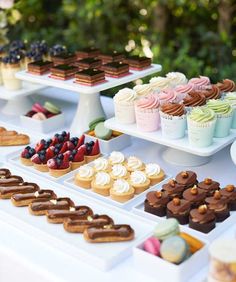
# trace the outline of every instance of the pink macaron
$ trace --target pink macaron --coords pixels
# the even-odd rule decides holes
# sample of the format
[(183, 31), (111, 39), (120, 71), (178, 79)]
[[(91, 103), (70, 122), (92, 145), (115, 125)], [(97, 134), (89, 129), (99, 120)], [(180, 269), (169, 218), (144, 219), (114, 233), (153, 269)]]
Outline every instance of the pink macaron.
[(46, 113), (47, 111), (43, 106), (38, 103), (36, 103), (32, 106), (32, 110), (36, 112)]
[(145, 251), (152, 254), (156, 256), (159, 256), (160, 252), (161, 243), (160, 242), (157, 238), (153, 237), (148, 238), (144, 243), (144, 246), (143, 247)]

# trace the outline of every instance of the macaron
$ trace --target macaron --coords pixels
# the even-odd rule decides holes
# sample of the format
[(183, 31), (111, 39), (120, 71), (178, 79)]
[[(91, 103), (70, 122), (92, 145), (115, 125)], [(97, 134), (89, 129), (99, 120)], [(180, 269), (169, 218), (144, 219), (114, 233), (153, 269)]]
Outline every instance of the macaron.
[(95, 132), (95, 136), (100, 139), (107, 140), (112, 136), (112, 130), (109, 129), (104, 126), (104, 122), (102, 122), (98, 123), (95, 127), (94, 132)]
[(154, 236), (160, 240), (164, 240), (168, 238), (179, 234), (180, 233), (179, 224), (177, 220), (173, 218), (172, 218), (165, 220), (159, 223), (156, 227), (154, 231)]
[(162, 258), (172, 263), (179, 264), (189, 257), (190, 254), (189, 247), (186, 241), (182, 238), (178, 236), (173, 236), (163, 241), (160, 248), (160, 253)]
[(44, 113), (40, 112), (37, 113), (32, 116), (33, 119), (40, 120), (46, 120), (47, 118)]
[(105, 120), (105, 118), (104, 117), (100, 117), (95, 119), (89, 123), (89, 127), (90, 131), (93, 131), (94, 130), (96, 125), (101, 122), (104, 122)]
[(158, 239), (154, 237), (152, 237), (148, 238), (144, 243), (144, 246), (143, 247), (145, 251), (156, 256), (159, 256), (160, 252), (160, 248), (161, 244), (159, 240)]
[(32, 111), (34, 111), (38, 113), (38, 112), (45, 113), (46, 113), (47, 110), (41, 105), (39, 103), (35, 103), (32, 107)]
[(54, 114), (59, 114), (61, 111), (57, 106), (50, 102), (46, 101), (44, 104), (44, 108), (48, 111)]

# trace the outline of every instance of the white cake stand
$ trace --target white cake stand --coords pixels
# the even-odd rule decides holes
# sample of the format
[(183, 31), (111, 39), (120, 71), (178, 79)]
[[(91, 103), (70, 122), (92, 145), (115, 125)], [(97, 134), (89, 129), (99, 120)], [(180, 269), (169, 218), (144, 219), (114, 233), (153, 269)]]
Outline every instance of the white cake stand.
[(40, 84), (59, 88), (73, 91), (76, 93), (80, 94), (79, 102), (75, 116), (71, 125), (70, 131), (74, 134), (81, 134), (89, 129), (88, 124), (93, 120), (99, 117), (105, 117), (105, 114), (101, 104), (100, 96), (100, 92), (144, 77), (160, 71), (161, 71), (162, 67), (158, 64), (154, 64), (150, 67), (142, 71), (131, 71), (130, 75), (118, 79), (112, 78), (106, 78), (106, 82), (92, 87), (88, 86), (84, 86), (79, 84), (74, 83), (74, 79), (70, 79), (65, 81), (49, 78), (48, 74), (40, 76), (30, 74), (25, 71), (21, 71), (16, 74), (16, 77), (19, 79)]
[(211, 157), (216, 153), (230, 144), (235, 140), (236, 136), (236, 129), (230, 131), (230, 135), (224, 138), (214, 138), (213, 144), (211, 146), (203, 148), (199, 148), (193, 147), (189, 144), (187, 134), (184, 138), (175, 140), (167, 139), (162, 136), (161, 130), (153, 132), (142, 132), (138, 130), (136, 124), (122, 124), (118, 123), (114, 117), (105, 121), (105, 126), (108, 128), (119, 131), (132, 136), (163, 145), (168, 147), (163, 153), (164, 160), (170, 163), (175, 165), (188, 166), (197, 166), (202, 165), (210, 161)]
[(20, 115), (26, 113), (31, 107), (33, 103), (31, 98), (29, 97), (28, 96), (36, 92), (45, 88), (45, 86), (37, 84), (27, 82), (23, 82), (22, 88), (18, 90), (13, 91), (7, 90), (2, 86), (0, 88), (0, 99), (7, 101), (7, 103), (2, 107), (1, 112), (7, 115)]

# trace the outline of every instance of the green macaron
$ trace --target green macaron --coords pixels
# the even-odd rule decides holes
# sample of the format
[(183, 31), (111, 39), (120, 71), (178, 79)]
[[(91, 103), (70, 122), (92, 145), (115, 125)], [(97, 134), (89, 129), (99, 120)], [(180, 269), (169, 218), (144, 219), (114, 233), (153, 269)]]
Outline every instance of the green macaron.
[(95, 127), (94, 132), (95, 132), (95, 136), (100, 139), (107, 140), (112, 136), (112, 130), (109, 129), (104, 126), (104, 122), (102, 122), (98, 123)]
[(59, 114), (61, 111), (58, 107), (50, 102), (49, 103), (48, 101), (44, 103), (44, 108), (48, 111), (54, 114)]
[(93, 131), (98, 123), (106, 121), (105, 120), (105, 118), (104, 117), (100, 117), (95, 119), (89, 123), (89, 127), (90, 131)]
[(154, 231), (154, 236), (158, 238), (160, 240), (164, 240), (168, 238), (179, 234), (180, 233), (179, 224), (177, 220), (173, 218), (169, 218), (169, 219), (163, 221), (159, 223), (156, 227)]

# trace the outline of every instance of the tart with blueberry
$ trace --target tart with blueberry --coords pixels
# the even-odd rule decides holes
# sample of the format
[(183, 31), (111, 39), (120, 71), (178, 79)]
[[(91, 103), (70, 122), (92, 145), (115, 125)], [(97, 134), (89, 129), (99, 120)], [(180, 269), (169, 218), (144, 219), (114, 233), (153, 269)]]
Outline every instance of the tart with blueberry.
[(84, 144), (83, 146), (85, 149), (85, 159), (86, 163), (87, 163), (91, 162), (99, 157), (100, 157), (101, 153), (100, 152), (99, 142), (97, 139), (94, 143), (94, 141), (90, 141), (90, 142)]
[(57, 156), (52, 158), (48, 160), (46, 165), (47, 165), (49, 172), (50, 175), (57, 178), (71, 171), (70, 159), (70, 151), (65, 152), (67, 153), (57, 155)]
[(54, 146), (50, 146), (50, 147), (45, 150), (45, 149), (42, 150), (37, 152), (36, 155), (35, 153), (31, 159), (31, 160), (33, 164), (34, 168), (42, 172), (48, 172), (47, 161), (54, 157), (56, 154), (56, 149)]
[(20, 159), (21, 163), (26, 166), (33, 166), (33, 161), (32, 163), (31, 159), (36, 152), (35, 149), (29, 146), (26, 146), (28, 147), (24, 147), (26, 148), (22, 151)]
[(74, 170), (80, 167), (80, 166), (85, 164), (85, 150), (84, 146), (79, 147), (76, 151), (76, 149), (72, 150), (70, 156), (69, 160), (71, 161), (71, 170)]

